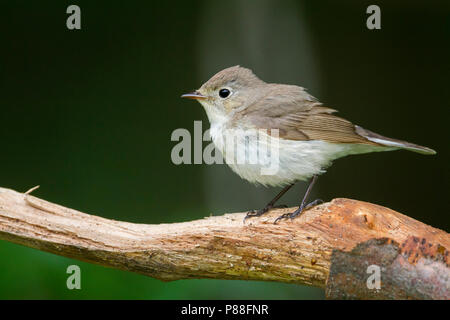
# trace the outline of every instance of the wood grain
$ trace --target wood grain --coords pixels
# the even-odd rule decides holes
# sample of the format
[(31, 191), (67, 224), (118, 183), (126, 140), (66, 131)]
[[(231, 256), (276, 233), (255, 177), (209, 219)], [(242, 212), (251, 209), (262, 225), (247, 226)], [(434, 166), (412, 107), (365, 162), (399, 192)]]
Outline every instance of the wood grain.
[(252, 218), (243, 223), (244, 213), (235, 213), (208, 217), (190, 222), (150, 225), (121, 222), (90, 215), (54, 204), (38, 198), (8, 189), (0, 188), (0, 239), (9, 241), (52, 253), (114, 268), (135, 272), (166, 281), (181, 279), (198, 278), (262, 280), (302, 284), (325, 288), (329, 274), (333, 250), (349, 252), (359, 244), (371, 239), (388, 238), (400, 244), (404, 243), (410, 236), (426, 239), (427, 243), (439, 244), (445, 250), (450, 247), (449, 233), (424, 224), (409, 217), (384, 207), (366, 202), (339, 198), (306, 211), (298, 218), (273, 224), (276, 217), (293, 209), (275, 209), (260, 218)]

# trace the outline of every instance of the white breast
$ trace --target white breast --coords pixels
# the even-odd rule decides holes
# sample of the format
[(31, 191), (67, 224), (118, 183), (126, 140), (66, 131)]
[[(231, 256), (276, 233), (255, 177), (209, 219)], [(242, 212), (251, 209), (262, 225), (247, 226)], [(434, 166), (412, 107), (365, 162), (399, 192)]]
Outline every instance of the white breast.
[[(300, 180), (306, 180), (314, 175), (324, 173), (326, 168), (336, 159), (350, 154), (354, 154), (386, 150), (383, 148), (359, 144), (336, 144), (318, 140), (306, 141), (285, 140), (269, 135), (263, 130), (258, 132), (258, 138), (254, 139), (254, 131), (250, 131), (239, 128), (231, 130), (227, 126), (227, 118), (211, 112), (211, 110), (206, 110), (211, 124), (210, 135), (217, 149), (222, 153), (225, 163), (241, 177), (252, 183), (268, 186), (281, 186), (293, 183)], [(235, 142), (230, 144), (230, 140)]]
[(384, 151), (385, 148), (359, 144), (336, 144), (318, 140), (306, 141), (298, 141), (275, 138), (266, 134), (254, 144), (249, 138), (248, 131), (234, 130), (235, 146), (234, 153), (230, 155), (230, 145), (226, 143), (230, 135), (229, 130), (222, 125), (213, 125), (210, 132), (214, 145), (222, 154), (225, 161), (229, 167), (241, 177), (252, 183), (268, 186), (281, 186), (308, 179), (314, 175), (324, 173), (327, 167), (336, 159), (347, 155), (378, 151)]
[(299, 180), (305, 180), (316, 174), (323, 173), (325, 168), (340, 154), (345, 151), (345, 147), (320, 141), (296, 141), (280, 139), (269, 136), (263, 131), (257, 131), (257, 138), (254, 132), (239, 130), (229, 130), (222, 124), (217, 123), (211, 127), (210, 133), (215, 146), (222, 154), (227, 165), (241, 177), (252, 183), (273, 186), (287, 185)]

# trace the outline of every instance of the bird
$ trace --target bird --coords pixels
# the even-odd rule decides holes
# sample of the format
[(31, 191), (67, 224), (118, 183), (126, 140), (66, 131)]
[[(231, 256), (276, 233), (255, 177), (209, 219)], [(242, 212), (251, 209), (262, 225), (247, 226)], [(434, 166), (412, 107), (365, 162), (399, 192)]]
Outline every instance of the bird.
[[(284, 187), (281, 191), (261, 209), (248, 211), (244, 219), (261, 216), (276, 206), (278, 200), (299, 181), (310, 181), (298, 208), (294, 211), (279, 216), (274, 223), (284, 219), (293, 219), (309, 208), (324, 202), (318, 199), (308, 203), (308, 198), (319, 175), (324, 174), (334, 160), (350, 155), (403, 149), (427, 155), (437, 154), (433, 149), (408, 142), (383, 136), (363, 128), (343, 118), (336, 115), (337, 110), (330, 108), (308, 93), (305, 88), (295, 85), (268, 83), (260, 79), (249, 69), (237, 65), (218, 72), (196, 90), (181, 96), (183, 98), (196, 99), (203, 107), (210, 123), (210, 135), (216, 149), (221, 153), (229, 167), (242, 178), (254, 184), (269, 187)], [(258, 157), (264, 160), (251, 163), (247, 161), (236, 161), (235, 157), (229, 157), (230, 152), (227, 148), (227, 138), (231, 134), (235, 140), (237, 154), (247, 158)], [(267, 155), (271, 152), (266, 152), (269, 144), (273, 154), (277, 156), (277, 169), (271, 174), (264, 173), (263, 169), (268, 169)], [(248, 143), (249, 131), (264, 134), (256, 143)], [(260, 141), (269, 141), (264, 144)]]

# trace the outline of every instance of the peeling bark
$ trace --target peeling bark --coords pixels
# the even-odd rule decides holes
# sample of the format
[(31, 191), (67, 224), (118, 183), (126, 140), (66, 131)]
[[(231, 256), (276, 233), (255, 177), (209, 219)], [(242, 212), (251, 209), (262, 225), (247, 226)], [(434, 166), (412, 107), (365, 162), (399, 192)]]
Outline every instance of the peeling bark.
[[(443, 246), (430, 243), (424, 238), (410, 237), (400, 245), (396, 242), (388, 238), (372, 239), (359, 244), (349, 252), (335, 250), (332, 255), (330, 275), (327, 282), (326, 295), (328, 299), (374, 299), (437, 299), (446, 300), (450, 299), (449, 252)], [(378, 268), (380, 279), (378, 288), (374, 286), (368, 274), (372, 273), (368, 267)]]

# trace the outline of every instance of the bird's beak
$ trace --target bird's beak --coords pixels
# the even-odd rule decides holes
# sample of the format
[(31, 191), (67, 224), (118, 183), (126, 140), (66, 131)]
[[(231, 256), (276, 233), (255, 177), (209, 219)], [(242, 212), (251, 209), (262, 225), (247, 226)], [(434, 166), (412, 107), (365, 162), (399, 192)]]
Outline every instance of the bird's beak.
[(190, 93), (184, 94), (181, 96), (183, 98), (196, 99), (200, 100), (208, 98), (207, 97), (203, 95), (196, 91)]

